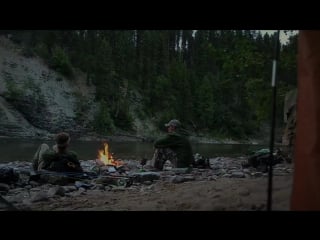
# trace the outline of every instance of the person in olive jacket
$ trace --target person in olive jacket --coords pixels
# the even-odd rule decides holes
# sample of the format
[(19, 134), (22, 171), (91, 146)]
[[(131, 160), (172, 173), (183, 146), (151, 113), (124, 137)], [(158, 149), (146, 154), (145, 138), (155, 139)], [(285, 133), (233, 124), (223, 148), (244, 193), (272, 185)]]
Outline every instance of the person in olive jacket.
[(33, 168), (35, 171), (46, 170), (60, 172), (83, 172), (80, 162), (76, 153), (68, 150), (69, 145), (70, 143), (70, 134), (63, 132), (56, 134), (55, 139), (56, 143), (53, 147), (53, 150), (49, 149), (48, 145), (44, 143), (39, 147), (33, 159)]
[(177, 168), (182, 168), (189, 167), (194, 163), (194, 158), (191, 145), (185, 130), (183, 129), (179, 120), (174, 119), (168, 122), (170, 123), (165, 124), (168, 133), (164, 137), (160, 138), (154, 142), (154, 146), (155, 150), (154, 155), (152, 161), (153, 167), (159, 170), (163, 170), (164, 165), (168, 159), (170, 162), (172, 167)]

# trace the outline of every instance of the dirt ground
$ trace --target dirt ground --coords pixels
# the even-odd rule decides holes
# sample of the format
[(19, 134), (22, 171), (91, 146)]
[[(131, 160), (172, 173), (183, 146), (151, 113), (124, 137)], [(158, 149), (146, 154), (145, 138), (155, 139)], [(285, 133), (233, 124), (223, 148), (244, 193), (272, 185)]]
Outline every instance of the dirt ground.
[[(138, 187), (132, 186), (128, 188), (113, 188), (108, 191), (94, 190), (84, 192), (78, 196), (72, 197), (68, 197), (50, 198), (49, 201), (35, 203), (30, 206), (30, 210), (37, 211), (253, 211), (266, 210), (267, 196), (267, 184), (268, 178), (264, 176), (255, 179), (241, 178), (221, 178), (209, 181), (193, 181), (177, 184), (160, 181), (151, 185), (145, 185)], [(281, 176), (273, 176), (273, 195), (272, 210), (279, 211), (285, 211), (289, 210), (292, 181), (292, 174)]]

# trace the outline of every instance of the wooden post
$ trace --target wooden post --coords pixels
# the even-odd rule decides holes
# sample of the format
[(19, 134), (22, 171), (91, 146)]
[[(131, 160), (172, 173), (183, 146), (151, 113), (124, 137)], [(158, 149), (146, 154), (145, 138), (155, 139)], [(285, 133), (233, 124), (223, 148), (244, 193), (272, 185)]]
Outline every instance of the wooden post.
[(320, 31), (299, 31), (298, 42), (298, 88), (297, 111), (297, 125), (294, 156), (294, 174), (291, 204), (291, 210), (320, 210)]

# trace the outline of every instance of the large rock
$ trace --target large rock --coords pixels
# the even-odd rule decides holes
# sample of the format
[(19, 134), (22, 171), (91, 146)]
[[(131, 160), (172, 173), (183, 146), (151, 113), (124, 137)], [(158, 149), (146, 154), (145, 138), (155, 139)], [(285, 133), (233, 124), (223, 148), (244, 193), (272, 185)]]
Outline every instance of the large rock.
[(141, 183), (145, 181), (150, 181), (159, 180), (160, 178), (160, 173), (156, 172), (137, 172), (139, 173), (134, 173), (130, 176), (132, 176), (134, 180), (134, 182), (138, 182)]
[(171, 178), (171, 182), (174, 183), (181, 183), (189, 181), (194, 181), (195, 179), (195, 177), (191, 175), (183, 176), (181, 176), (177, 175), (179, 176), (174, 176)]
[(47, 195), (49, 197), (53, 197), (58, 195), (59, 196), (64, 196), (65, 194), (65, 190), (64, 188), (60, 186), (55, 186), (57, 187), (53, 187), (48, 190)]
[(231, 173), (231, 177), (236, 178), (245, 178), (245, 174), (243, 172), (237, 171), (235, 171)]
[(30, 202), (31, 202), (34, 203), (32, 202), (46, 201), (48, 200), (48, 196), (46, 192), (36, 192), (38, 193), (34, 193), (32, 197), (30, 198)]

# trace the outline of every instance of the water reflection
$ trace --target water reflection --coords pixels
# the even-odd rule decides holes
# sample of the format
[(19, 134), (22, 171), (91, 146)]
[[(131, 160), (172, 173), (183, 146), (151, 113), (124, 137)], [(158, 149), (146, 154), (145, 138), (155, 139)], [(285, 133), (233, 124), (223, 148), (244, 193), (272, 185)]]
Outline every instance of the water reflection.
[[(55, 143), (52, 141), (28, 140), (9, 139), (0, 139), (0, 149), (1, 153), (0, 162), (21, 161), (31, 161), (34, 154), (40, 144), (44, 142), (48, 144), (50, 147)], [(266, 148), (266, 146), (258, 145), (236, 144), (193, 144), (193, 153), (197, 152), (204, 156), (210, 157), (223, 156), (238, 156), (246, 154), (257, 149)], [(109, 142), (109, 150), (115, 158), (141, 160), (141, 158), (151, 158), (153, 154), (153, 143), (137, 142)], [(96, 159), (98, 152), (102, 145), (102, 142), (98, 141), (72, 141), (71, 144), (70, 149), (78, 153), (79, 159), (84, 160)]]

